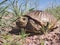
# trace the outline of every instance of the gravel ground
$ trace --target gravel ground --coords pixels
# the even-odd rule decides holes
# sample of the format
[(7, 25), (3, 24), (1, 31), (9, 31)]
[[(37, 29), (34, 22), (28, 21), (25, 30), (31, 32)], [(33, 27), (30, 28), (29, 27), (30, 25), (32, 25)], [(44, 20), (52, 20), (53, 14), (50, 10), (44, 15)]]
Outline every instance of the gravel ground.
[[(36, 35), (25, 37), (23, 40), (20, 35), (15, 35), (13, 34), (9, 35), (11, 34), (7, 35), (9, 38), (2, 38), (4, 37), (0, 36), (0, 45), (4, 45), (7, 41), (7, 43), (14, 42), (20, 43), (22, 45), (60, 45), (60, 30), (56, 31), (57, 30), (54, 31), (49, 33), (44, 35), (45, 34), (41, 35)], [(17, 45), (17, 44), (16, 43), (16, 45)]]

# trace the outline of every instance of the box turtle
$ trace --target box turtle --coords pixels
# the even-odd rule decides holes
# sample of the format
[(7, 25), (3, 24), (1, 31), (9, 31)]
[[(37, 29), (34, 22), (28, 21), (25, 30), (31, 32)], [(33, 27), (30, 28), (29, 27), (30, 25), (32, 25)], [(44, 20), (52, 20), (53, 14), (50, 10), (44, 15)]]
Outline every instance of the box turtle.
[(17, 19), (16, 24), (19, 28), (25, 28), (27, 30), (25, 31), (34, 32), (38, 32), (36, 33), (41, 32), (41, 27), (47, 25), (47, 21), (49, 24), (48, 28), (50, 29), (51, 27), (51, 29), (55, 28), (54, 25), (56, 24), (57, 20), (54, 16), (46, 12), (38, 10), (34, 10), (32, 11), (31, 11), (22, 16), (21, 16)]

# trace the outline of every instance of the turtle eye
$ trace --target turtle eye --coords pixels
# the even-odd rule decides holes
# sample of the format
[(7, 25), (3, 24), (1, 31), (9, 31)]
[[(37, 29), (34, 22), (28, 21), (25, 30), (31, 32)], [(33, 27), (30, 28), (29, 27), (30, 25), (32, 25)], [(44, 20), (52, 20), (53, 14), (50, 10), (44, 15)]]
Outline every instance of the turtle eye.
[(23, 18), (23, 20), (26, 20), (26, 18)]

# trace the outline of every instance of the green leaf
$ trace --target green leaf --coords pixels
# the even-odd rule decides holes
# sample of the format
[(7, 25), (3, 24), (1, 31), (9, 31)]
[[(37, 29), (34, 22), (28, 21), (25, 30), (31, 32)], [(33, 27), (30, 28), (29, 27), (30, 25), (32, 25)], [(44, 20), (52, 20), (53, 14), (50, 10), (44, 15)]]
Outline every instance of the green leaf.
[(5, 0), (1, 2), (0, 1), (0, 5), (4, 4), (7, 0)]
[(7, 6), (3, 8), (0, 12), (1, 13), (5, 11), (8, 7), (9, 6)]
[(33, 11), (34, 9), (35, 8), (31, 8), (30, 10), (29, 8), (29, 11)]

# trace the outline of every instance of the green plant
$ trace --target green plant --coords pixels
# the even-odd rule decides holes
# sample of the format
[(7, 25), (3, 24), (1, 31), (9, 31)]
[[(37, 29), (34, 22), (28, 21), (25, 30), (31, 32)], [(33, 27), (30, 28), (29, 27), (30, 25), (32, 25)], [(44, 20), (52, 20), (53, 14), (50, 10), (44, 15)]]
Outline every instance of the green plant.
[(21, 8), (20, 10), (22, 3), (19, 7), (18, 2), (20, 0), (9, 0), (11, 6), (10, 7), (10, 8), (12, 12), (15, 16), (20, 16), (21, 14)]
[(0, 19), (2, 19), (2, 17), (5, 13), (6, 12), (7, 12), (8, 5), (4, 6), (1, 5), (4, 5), (7, 1), (8, 0), (3, 0), (5, 1), (0, 2)]
[(9, 13), (8, 12), (7, 10), (9, 6), (7, 5), (6, 4), (7, 0), (3, 0), (5, 1), (0, 2), (0, 26), (3, 27), (5, 26), (5, 22), (7, 21), (1, 21), (6, 19), (1, 18), (5, 15)]
[(48, 33), (49, 29), (50, 31), (52, 27), (52, 25), (50, 25), (47, 21), (47, 24), (42, 26), (41, 29), (41, 30), (44, 34)]
[(21, 33), (20, 34), (22, 35), (20, 35), (22, 39), (23, 39), (29, 35), (30, 34), (26, 34), (26, 30), (25, 29), (21, 29)]
[(57, 19), (58, 20), (60, 20), (60, 6), (57, 6), (57, 7), (45, 9), (47, 10), (44, 10), (51, 14), (55, 16)]

